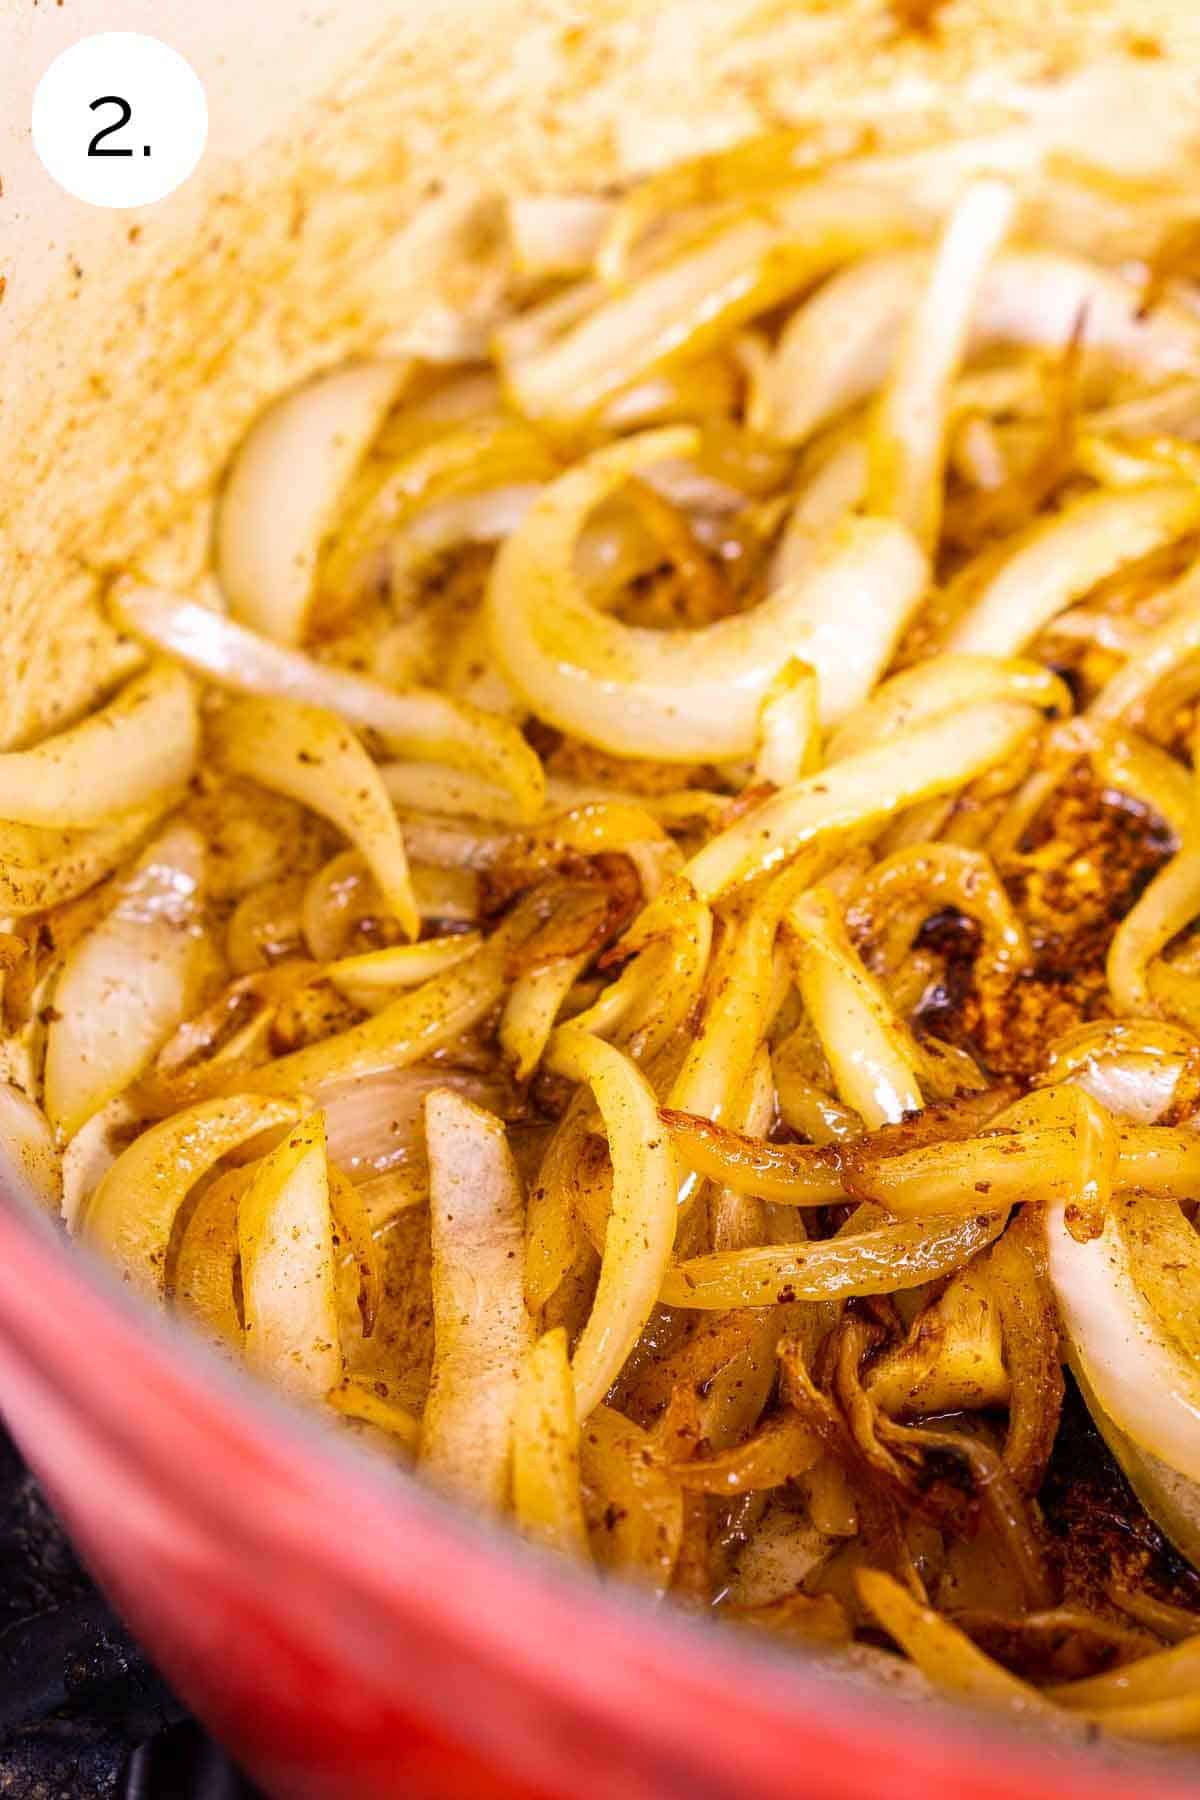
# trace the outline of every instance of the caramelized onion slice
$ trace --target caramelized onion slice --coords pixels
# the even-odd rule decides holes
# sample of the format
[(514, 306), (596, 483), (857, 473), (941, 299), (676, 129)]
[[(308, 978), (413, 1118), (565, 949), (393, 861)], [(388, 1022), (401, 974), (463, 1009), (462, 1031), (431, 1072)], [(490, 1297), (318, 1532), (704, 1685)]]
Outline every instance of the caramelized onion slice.
[(961, 1630), (930, 1608), (919, 1604), (898, 1581), (880, 1569), (861, 1569), (856, 1582), (860, 1597), (879, 1623), (938, 1687), (954, 1697), (1004, 1713), (1015, 1722), (1052, 1723), (1061, 1730), (1067, 1722), (1059, 1711), (1035, 1689), (1014, 1676), (978, 1648)]
[(1001, 1232), (1008, 1212), (976, 1212), (970, 1215), (930, 1216), (888, 1224), (827, 1240), (773, 1245), (691, 1258), (666, 1271), (659, 1298), (664, 1305), (688, 1309), (719, 1310), (731, 1307), (769, 1307), (797, 1300), (816, 1301), (898, 1292), (952, 1273)]
[(637, 1341), (654, 1306), (673, 1243), (676, 1224), (676, 1190), (673, 1162), (652, 1089), (635, 1064), (617, 1048), (570, 1024), (558, 1028), (548, 1047), (547, 1065), (557, 1073), (590, 1086), (606, 1130), (613, 1170), (612, 1202), (595, 1302), (574, 1353), (573, 1366), (579, 1417), (585, 1420), (606, 1394)]
[(513, 1427), (513, 1503), (518, 1526), (529, 1539), (561, 1554), (587, 1560), (589, 1553), (580, 1482), (579, 1431), (565, 1329), (558, 1327), (545, 1333), (527, 1354), (520, 1375)]
[(0, 817), (31, 826), (60, 828), (92, 825), (145, 806), (166, 792), (179, 790), (194, 770), (199, 740), (195, 698), (191, 682), (182, 672), (161, 661), (129, 682), (102, 708), (79, 724), (27, 750), (0, 754)]
[(831, 724), (866, 697), (925, 587), (926, 563), (907, 531), (890, 521), (858, 519), (844, 521), (798, 579), (751, 610), (692, 630), (656, 631), (626, 624), (593, 608), (572, 567), (573, 552), (589, 513), (642, 469), (695, 449), (695, 433), (668, 427), (598, 450), (549, 486), (496, 558), (487, 603), (493, 650), (509, 679), (541, 718), (616, 754), (680, 761), (748, 756), (755, 748), (759, 707), (779, 671), (793, 655), (805, 658), (818, 672), (822, 720)]
[(0, 1082), (0, 1150), (34, 1199), (51, 1218), (60, 1219), (63, 1208), (63, 1174), (60, 1156), (51, 1127), (43, 1111), (18, 1088), (9, 1082)]
[(425, 1103), (426, 1138), (429, 1157), (435, 1361), (420, 1440), (420, 1464), (434, 1481), (485, 1508), (499, 1510), (507, 1501), (510, 1485), (512, 1438), (522, 1364), (533, 1343), (532, 1325), (525, 1308), (521, 1276), (525, 1208), (519, 1178), (500, 1122), (448, 1089), (431, 1092)]
[(46, 1038), (44, 1090), (47, 1113), (62, 1138), (70, 1138), (86, 1120), (139, 1077), (196, 1002), (195, 981), (203, 955), (200, 912), (205, 856), (203, 840), (190, 827), (175, 825), (162, 832), (121, 885), (112, 909), (68, 951), (55, 985), (53, 1011)]
[(238, 1224), (245, 1330), (245, 1355), (249, 1364), (294, 1398), (316, 1402), (341, 1380), (342, 1363), (337, 1312), (332, 1210), (322, 1114), (314, 1111), (296, 1123), (279, 1146), (264, 1157), (239, 1205)]
[(832, 182), (796, 189), (723, 227), (622, 291), (585, 309), (557, 338), (508, 359), (504, 371), (521, 410), (530, 418), (562, 422), (588, 414), (640, 377), (684, 357), (699, 356), (743, 323), (863, 250), (909, 238), (923, 221), (914, 205)]
[(866, 969), (848, 936), (835, 898), (828, 888), (815, 888), (796, 902), (787, 915), (787, 938), (791, 945), (797, 983), (809, 1018), (829, 1062), (839, 1097), (859, 1114), (868, 1128), (899, 1122), (906, 1114), (921, 1110), (923, 1099), (916, 1072), (916, 1047), (876, 978)]
[[(1013, 249), (999, 255), (983, 278), (969, 336), (972, 355), (1005, 343), (1062, 351), (1082, 321), (1082, 347), (1107, 355), (1152, 381), (1195, 368), (1200, 351), (1200, 326), (1181, 307), (1167, 306), (1143, 316), (1138, 285), (1081, 258), (1045, 249)], [(801, 442), (838, 413), (864, 400), (882, 384), (894, 359), (907, 321), (928, 278), (929, 254), (922, 250), (898, 250), (861, 260), (829, 280), (788, 322), (763, 388), (770, 399), (772, 434), (789, 443)]]
[(1016, 206), (1016, 194), (1006, 183), (984, 180), (970, 186), (949, 218), (925, 287), (906, 326), (888, 382), (877, 407), (871, 430), (868, 499), (870, 510), (893, 516), (908, 526), (927, 551), (935, 550), (940, 533), (945, 445), (951, 386), (966, 349), (974, 310), (989, 264), (1008, 231)]
[(154, 805), (116, 816), (108, 822), (91, 827), (65, 830), (0, 822), (0, 915), (19, 917), (47, 910), (84, 894), (113, 871), (147, 836), (174, 796), (164, 793)]
[(1062, 1203), (1047, 1208), (1046, 1223), (1050, 1272), (1064, 1326), (1089, 1386), (1105, 1414), (1139, 1447), (1191, 1481), (1200, 1481), (1200, 1369), (1170, 1335), (1139, 1286), (1129, 1240), (1136, 1218), (1136, 1202), (1126, 1201), (1110, 1208), (1101, 1234), (1081, 1243), (1071, 1234)]
[(334, 714), (296, 701), (257, 699), (231, 702), (217, 721), (216, 734), (220, 754), (227, 767), (297, 801), (327, 818), (358, 847), (375, 877), (384, 898), (410, 939), (419, 936), (420, 921), (400, 829), (378, 770), (359, 741)]
[(165, 1296), (167, 1251), (177, 1213), (195, 1183), (226, 1155), (262, 1132), (294, 1123), (299, 1110), (295, 1102), (242, 1093), (207, 1102), (178, 1113), (145, 1131), (118, 1157), (83, 1208), (79, 1229), (85, 1241), (103, 1253), (129, 1285), (148, 1297), (161, 1299)]
[(1177, 540), (1200, 525), (1200, 486), (1189, 482), (1161, 481), (1126, 490), (1094, 492), (1072, 502), (1056, 515), (1035, 521), (1005, 553), (998, 569), (994, 552), (985, 551), (979, 564), (969, 564), (957, 579), (958, 590), (971, 596), (970, 605), (951, 634), (948, 648), (954, 651), (1016, 656), (1063, 610), (1117, 570), (1156, 549)]
[(218, 575), (233, 614), (281, 644), (298, 643), (305, 633), (319, 551), (357, 467), (407, 379), (411, 365), (406, 359), (350, 365), (319, 377), (283, 396), (256, 421), (236, 454), (222, 496), (217, 522), (216, 549)]
[(1040, 719), (1030, 707), (1009, 701), (991, 701), (967, 711), (947, 712), (876, 747), (862, 750), (787, 788), (747, 813), (711, 840), (691, 859), (686, 872), (700, 897), (709, 901), (733, 885), (775, 868), (809, 843), (886, 818), (921, 799), (952, 792), (1011, 755)]
[(119, 586), (111, 603), (118, 623), (221, 687), (245, 694), (301, 702), (328, 710), (354, 726), (377, 733), (393, 755), (445, 763), (504, 789), (521, 820), (535, 817), (544, 803), (544, 776), (538, 759), (511, 721), (432, 689), (414, 688), (397, 691), (274, 642), (195, 601), (144, 585)]

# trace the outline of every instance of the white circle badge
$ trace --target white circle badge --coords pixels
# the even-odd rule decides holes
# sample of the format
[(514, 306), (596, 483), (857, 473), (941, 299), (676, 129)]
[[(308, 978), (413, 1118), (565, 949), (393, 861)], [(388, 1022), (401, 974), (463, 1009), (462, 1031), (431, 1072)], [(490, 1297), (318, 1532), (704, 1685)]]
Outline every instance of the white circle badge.
[(150, 204), (169, 195), (194, 171), (204, 150), (209, 125), (204, 87), (186, 59), (160, 39), (137, 32), (105, 32), (86, 37), (61, 53), (43, 74), (33, 100), (32, 133), (37, 156), (53, 179), (76, 198), (102, 207), (125, 208)]

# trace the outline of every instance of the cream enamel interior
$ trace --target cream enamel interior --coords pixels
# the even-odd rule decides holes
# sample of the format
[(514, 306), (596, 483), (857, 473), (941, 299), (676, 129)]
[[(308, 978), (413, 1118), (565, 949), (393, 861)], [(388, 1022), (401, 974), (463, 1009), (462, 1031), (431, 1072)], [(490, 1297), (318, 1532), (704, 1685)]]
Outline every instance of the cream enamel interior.
[[(205, 571), (212, 495), (229, 452), (266, 397), (316, 369), (377, 344), (414, 312), (423, 289), (421, 258), (407, 231), (425, 203), (487, 183), (512, 190), (594, 188), (773, 122), (871, 118), (906, 131), (923, 122), (967, 130), (1000, 123), (1014, 95), (1049, 92), (1071, 74), (1126, 58), (1159, 65), (1173, 103), (1164, 108), (1164, 155), (1186, 155), (1195, 143), (1193, 73), (1200, 69), (1200, 12), (1184, 0), (956, 0), (929, 33), (900, 30), (892, 0), (858, 0), (846, 7), (786, 0), (451, 0), (434, 10), (407, 0), (345, 0), (336, 8), (299, 9), (265, 0), (252, 17), (212, 0), (82, 0), (57, 8), (3, 0), (0, 9), (0, 257), (1, 453), (6, 476), (0, 501), (0, 743), (21, 744), (77, 713), (125, 665), (95, 600), (109, 574), (133, 566), (175, 585), (193, 585)], [(41, 72), (64, 45), (95, 29), (149, 29), (183, 50), (203, 77), (210, 102), (210, 144), (197, 174), (168, 200), (138, 212), (104, 212), (71, 200), (39, 167), (27, 132), (31, 93)]]

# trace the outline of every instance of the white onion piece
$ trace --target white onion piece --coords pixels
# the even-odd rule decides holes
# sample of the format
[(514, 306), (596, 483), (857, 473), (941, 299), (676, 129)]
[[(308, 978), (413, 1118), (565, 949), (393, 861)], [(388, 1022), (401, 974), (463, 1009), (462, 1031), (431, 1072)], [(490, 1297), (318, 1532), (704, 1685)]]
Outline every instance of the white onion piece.
[(523, 818), (535, 818), (541, 807), (545, 785), (540, 763), (513, 724), (431, 689), (394, 690), (273, 643), (195, 601), (149, 587), (135, 586), (119, 590), (112, 605), (120, 623), (228, 690), (300, 701), (325, 708), (358, 727), (376, 732), (395, 755), (430, 758), (466, 769), (501, 786), (512, 795)]
[(303, 638), (320, 549), (346, 489), (412, 367), (407, 360), (381, 360), (339, 368), (308, 383), (275, 402), (254, 424), (234, 458), (219, 506), (215, 546), (218, 577), (233, 614), (280, 643), (294, 644)]
[(63, 830), (0, 821), (0, 912), (13, 918), (39, 912), (80, 896), (113, 871), (145, 838), (172, 798), (165, 794), (151, 806), (117, 816), (96, 826)]
[(781, 787), (789, 785), (819, 767), (821, 760), (821, 742), (819, 726), (819, 693), (817, 679), (811, 665), (793, 660), (786, 665), (768, 690), (760, 709), (759, 736), (755, 760), (754, 779)]
[(22, 1182), (26, 1191), (46, 1213), (57, 1219), (62, 1215), (63, 1177), (60, 1158), (51, 1127), (42, 1110), (17, 1087), (8, 1082), (0, 1082), (0, 1152)]
[(591, 1313), (575, 1347), (572, 1363), (579, 1417), (583, 1420), (599, 1405), (620, 1372), (650, 1317), (670, 1258), (677, 1223), (676, 1176), (672, 1151), (660, 1123), (655, 1095), (638, 1067), (624, 1053), (571, 1023), (558, 1028), (550, 1042), (545, 1062), (556, 1072), (591, 1087), (607, 1135), (613, 1168), (612, 1197), (599, 1279)]
[(231, 702), (217, 723), (215, 734), (223, 760), (229, 768), (297, 801), (329, 819), (362, 853), (386, 902), (408, 937), (416, 939), (421, 928), (401, 832), (378, 770), (362, 746), (342, 722), (328, 711), (292, 701), (257, 699)]
[(314, 1091), (315, 1102), (325, 1110), (329, 1158), (356, 1183), (387, 1172), (410, 1161), (421, 1150), (422, 1108), (426, 1096), (436, 1089), (452, 1090), (490, 1111), (500, 1111), (504, 1097), (503, 1084), (471, 1071), (457, 1071), (430, 1064), (349, 1079), (332, 1079), (318, 1085)]
[(522, 275), (540, 278), (584, 274), (591, 266), (616, 209), (613, 201), (590, 195), (537, 195), (509, 200), (508, 221), (515, 265)]
[(62, 1213), (68, 1232), (75, 1234), (90, 1198), (116, 1161), (140, 1122), (139, 1114), (124, 1095), (111, 1101), (91, 1118), (70, 1141), (62, 1152)]
[(797, 984), (811, 1025), (829, 1062), (838, 1096), (862, 1118), (868, 1129), (897, 1122), (924, 1105), (916, 1071), (916, 1049), (881, 984), (865, 967), (850, 941), (831, 890), (817, 887), (801, 897), (786, 915), (794, 938), (793, 957)]
[(380, 772), (393, 803), (399, 808), (512, 825), (528, 822), (509, 792), (467, 771), (425, 763), (392, 762), (380, 765)]
[(0, 754), (0, 818), (40, 827), (85, 826), (126, 813), (185, 783), (195, 767), (199, 738), (195, 695), (187, 676), (166, 664), (159, 664), (131, 680), (110, 702), (83, 722), (27, 750)]
[[(1200, 322), (1177, 306), (1163, 306), (1142, 317), (1138, 285), (1082, 259), (1052, 251), (1016, 250), (1000, 254), (983, 279), (969, 336), (969, 355), (1007, 343), (1055, 350), (1065, 349), (1082, 318), (1083, 348), (1105, 353), (1152, 381), (1195, 370), (1200, 357)], [(801, 443), (837, 414), (861, 402), (883, 385), (906, 324), (928, 277), (930, 258), (926, 251), (901, 250), (865, 259), (833, 277), (790, 321), (781, 338), (765, 388), (773, 403), (771, 434), (785, 442)]]
[(404, 526), (400, 541), (391, 552), (403, 567), (406, 551), (424, 558), (435, 556), (461, 543), (489, 543), (501, 540), (519, 527), (541, 490), (541, 483), (517, 482), (437, 502), (419, 513)]
[(797, 498), (770, 564), (769, 589), (773, 589), (798, 578), (808, 568), (832, 526), (862, 503), (866, 492), (869, 462), (866, 442), (855, 436), (832, 452)]
[(247, 1363), (296, 1398), (319, 1403), (343, 1376), (337, 1309), (334, 1229), (323, 1123), (319, 1112), (302, 1117), (260, 1164), (238, 1207), (237, 1224), (241, 1269)]
[(420, 1465), (433, 1480), (486, 1507), (498, 1510), (508, 1498), (512, 1428), (521, 1365), (535, 1338), (523, 1295), (524, 1199), (515, 1165), (500, 1122), (443, 1087), (424, 1101), (429, 1162), (434, 1332), (433, 1370), (420, 1441)]
[(343, 957), (328, 964), (323, 974), (364, 1010), (374, 1010), (405, 988), (419, 985), (479, 949), (483, 940), (478, 932), (467, 932)]
[(1200, 1368), (1176, 1348), (1137, 1286), (1117, 1206), (1110, 1208), (1102, 1235), (1079, 1244), (1067, 1228), (1064, 1202), (1047, 1206), (1046, 1221), (1050, 1273), (1063, 1323), (1101, 1408), (1134, 1443), (1192, 1481), (1200, 1481)]
[(1001, 659), (990, 656), (948, 653), (927, 658), (883, 682), (860, 708), (846, 718), (826, 747), (826, 760), (831, 763), (856, 754), (946, 713), (972, 708), (992, 701), (1009, 700), (1062, 713), (1070, 708), (1070, 694), (1060, 680), (1041, 664), (1033, 660)]
[(893, 516), (909, 527), (928, 552), (935, 549), (940, 535), (947, 418), (951, 387), (966, 350), (979, 293), (990, 263), (1010, 228), (1016, 205), (1014, 189), (998, 181), (982, 180), (972, 185), (953, 210), (929, 271), (928, 280), (906, 325), (870, 431), (869, 509)]
[(820, 678), (822, 720), (831, 724), (865, 697), (877, 678), (926, 583), (926, 561), (903, 526), (879, 520), (847, 520), (796, 584), (770, 595), (756, 609), (695, 630), (651, 631), (609, 618), (591, 606), (572, 569), (573, 552), (588, 514), (642, 468), (694, 449), (694, 433), (669, 429), (630, 439), (598, 452), (551, 484), (497, 558), (486, 603), (494, 651), (511, 681), (543, 719), (615, 753), (680, 761), (733, 758), (754, 752), (760, 702), (781, 666), (793, 656), (811, 662)]
[(865, 749), (787, 787), (711, 839), (687, 864), (684, 872), (700, 898), (710, 901), (733, 884), (775, 868), (802, 847), (896, 813), (919, 800), (950, 793), (1011, 755), (1023, 738), (1041, 722), (1033, 708), (1002, 700), (941, 715), (877, 746)]
[(508, 354), (507, 374), (523, 413), (530, 418), (565, 419), (592, 411), (651, 370), (682, 356), (698, 356), (716, 340), (858, 253), (913, 236), (927, 224), (927, 211), (904, 195), (881, 196), (854, 184), (814, 183), (773, 197), (756, 210), (601, 302), (552, 342), (530, 346), (510, 332), (500, 351)]
[[(947, 647), (952, 650), (1006, 656), (1019, 654), (1061, 611), (1125, 565), (1179, 538), (1200, 525), (1200, 486), (1179, 481), (1162, 481), (1134, 489), (1092, 493), (1026, 530), (997, 571), (978, 586), (977, 565), (969, 564), (957, 580), (975, 597), (951, 635)], [(991, 560), (978, 566), (990, 570)]]
[(113, 909), (68, 952), (54, 990), (53, 1013), (47, 1030), (44, 1087), (47, 1114), (62, 1138), (70, 1138), (99, 1109), (126, 1089), (146, 1068), (183, 1019), (194, 999), (193, 980), (201, 945), (200, 904), (205, 858), (203, 839), (192, 828), (175, 825), (158, 837), (122, 884)]
[(1164, 1060), (1161, 1056), (1148, 1054), (1129, 1054), (1090, 1061), (1070, 1078), (1115, 1116), (1143, 1126), (1155, 1123), (1170, 1106), (1182, 1066), (1182, 1060)]

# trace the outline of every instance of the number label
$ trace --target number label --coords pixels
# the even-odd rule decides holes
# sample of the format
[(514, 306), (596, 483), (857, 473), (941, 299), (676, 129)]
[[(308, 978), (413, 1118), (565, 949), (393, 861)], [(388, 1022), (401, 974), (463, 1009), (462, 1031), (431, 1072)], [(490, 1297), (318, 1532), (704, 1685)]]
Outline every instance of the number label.
[[(32, 101), (32, 145), (50, 177), (71, 196), (88, 205), (117, 209), (150, 206), (174, 192), (194, 172), (206, 145), (208, 116), (203, 83), (185, 58), (163, 40), (139, 32), (111, 31), (84, 37), (62, 50), (40, 78)], [(0, 23), (0, 62), (3, 66), (3, 27)], [(0, 19), (6, 16), (6, 0), (0, 0)]]
[(89, 142), (87, 154), (93, 156), (131, 157), (134, 153), (129, 147), (103, 147), (103, 140), (120, 130), (131, 121), (132, 109), (126, 100), (117, 95), (104, 95), (92, 101), (88, 109), (94, 112), (101, 107), (114, 106), (119, 110), (120, 116), (95, 134)]

